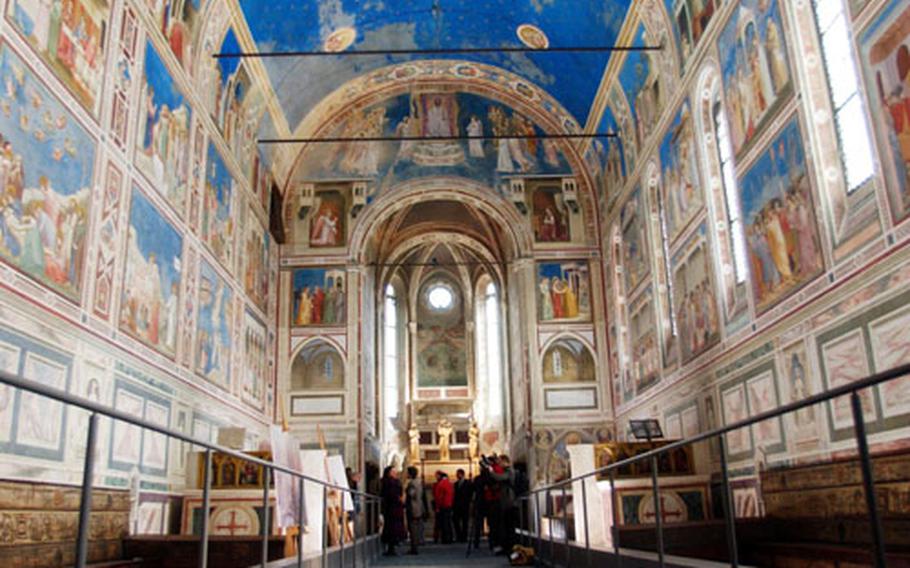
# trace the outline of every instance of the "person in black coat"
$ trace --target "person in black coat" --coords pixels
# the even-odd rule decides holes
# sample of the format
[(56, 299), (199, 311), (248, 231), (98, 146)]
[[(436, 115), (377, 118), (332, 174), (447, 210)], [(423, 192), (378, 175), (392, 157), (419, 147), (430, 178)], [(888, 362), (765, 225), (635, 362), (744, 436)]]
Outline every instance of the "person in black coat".
[(457, 542), (467, 542), (468, 521), (470, 508), (471, 499), (473, 492), (472, 483), (465, 478), (465, 471), (459, 468), (456, 473), (456, 481), (454, 485), (455, 496), (454, 503), (454, 513), (453, 518)]
[(398, 477), (398, 471), (391, 466), (387, 466), (383, 474), (381, 490), (382, 510), (384, 522), (381, 538), (383, 543), (387, 546), (386, 555), (391, 556), (397, 555), (395, 549), (398, 544), (405, 539), (407, 535), (405, 526), (404, 507), (404, 496), (401, 483)]

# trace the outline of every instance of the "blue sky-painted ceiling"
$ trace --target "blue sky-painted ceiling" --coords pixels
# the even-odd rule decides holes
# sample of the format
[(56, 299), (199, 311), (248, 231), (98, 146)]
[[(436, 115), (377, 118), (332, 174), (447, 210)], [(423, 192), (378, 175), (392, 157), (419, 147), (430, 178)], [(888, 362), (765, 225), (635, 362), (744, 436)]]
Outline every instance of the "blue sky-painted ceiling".
[[(520, 24), (532, 24), (543, 30), (552, 46), (613, 45), (628, 11), (631, 0), (239, 0), (252, 35), (260, 51), (322, 51), (326, 40), (339, 29), (350, 27), (357, 31), (351, 50), (522, 47), (516, 32)], [(583, 125), (586, 121), (610, 54), (604, 53), (504, 53), (436, 56), (431, 58), (458, 58), (498, 66), (515, 73), (550, 93)], [(427, 56), (358, 56), (267, 59), (263, 61), (292, 130), (319, 101), (350, 80), (380, 67)]]

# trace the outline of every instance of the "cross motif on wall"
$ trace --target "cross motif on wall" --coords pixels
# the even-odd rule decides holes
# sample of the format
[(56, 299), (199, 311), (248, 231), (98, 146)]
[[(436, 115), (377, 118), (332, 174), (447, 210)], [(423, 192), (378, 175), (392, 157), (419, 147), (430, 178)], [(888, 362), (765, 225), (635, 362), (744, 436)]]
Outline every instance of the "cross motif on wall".
[[(666, 506), (666, 498), (664, 495), (660, 495), (660, 502), (661, 518), (662, 522), (666, 522), (669, 520), (678, 520), (682, 518), (683, 514), (681, 511), (669, 511)], [(643, 520), (653, 522), (656, 516), (654, 510), (644, 513)]]
[(238, 512), (235, 510), (230, 511), (231, 519), (229, 524), (225, 524), (217, 525), (215, 528), (220, 531), (222, 530), (226, 530), (230, 531), (230, 536), (235, 536), (235, 531), (241, 529), (250, 529), (249, 525), (237, 524), (236, 516)]

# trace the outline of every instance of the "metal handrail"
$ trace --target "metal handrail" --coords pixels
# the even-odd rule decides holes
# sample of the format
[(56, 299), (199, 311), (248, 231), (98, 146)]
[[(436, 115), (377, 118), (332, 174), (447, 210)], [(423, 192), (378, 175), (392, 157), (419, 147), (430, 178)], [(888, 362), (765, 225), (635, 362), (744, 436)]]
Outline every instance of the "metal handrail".
[[(771, 419), (844, 396), (850, 396), (855, 432), (872, 535), (874, 560), (876, 568), (885, 568), (885, 557), (883, 533), (874, 493), (874, 481), (862, 407), (859, 391), (893, 380), (910, 375), (910, 364), (904, 364), (851, 383), (839, 386), (736, 422), (701, 433), (686, 439), (670, 443), (643, 453), (552, 484), (532, 489), (518, 498), (519, 502), (534, 500), (537, 520), (537, 536), (539, 545), (541, 528), (540, 495), (545, 493), (547, 502), (554, 491), (564, 491), (572, 484), (582, 482), (583, 514), (585, 521), (585, 547), (589, 550), (587, 503), (584, 480), (605, 474), (609, 476), (612, 497), (614, 480), (617, 470), (632, 464), (647, 460), (651, 460), (652, 488), (655, 505), (655, 529), (657, 533), (658, 565), (663, 567), (665, 563), (658, 483), (658, 458), (663, 454), (701, 442), (716, 438), (720, 445), (722, 482), (722, 496), (731, 566), (736, 567), (739, 563), (732, 499), (727, 464), (725, 434)], [(615, 533), (613, 540), (613, 553), (616, 558), (617, 566), (621, 565), (618, 537)], [(564, 530), (568, 536), (568, 523), (566, 519)], [(614, 505), (614, 527), (616, 522)], [(566, 536), (566, 547), (570, 545)], [(552, 529), (549, 537), (552, 543)]]
[(557, 482), (545, 487), (529, 490), (530, 493), (541, 492), (549, 489), (553, 490), (596, 475), (605, 474), (636, 462), (656, 457), (663, 453), (721, 436), (732, 431), (747, 427), (766, 420), (782, 416), (789, 413), (859, 391), (910, 374), (910, 364), (905, 364), (851, 383), (837, 387), (828, 390), (756, 415), (752, 417), (704, 432), (683, 440), (670, 443), (626, 459), (605, 466), (588, 473)]
[[(212, 451), (259, 465), (263, 468), (263, 496), (264, 516), (261, 566), (265, 567), (268, 561), (269, 516), (268, 505), (270, 487), (268, 480), (270, 470), (295, 477), (300, 491), (299, 500), (303, 503), (304, 482), (314, 483), (323, 488), (323, 511), (326, 510), (327, 493), (329, 489), (349, 494), (369, 511), (370, 505), (376, 506), (381, 500), (378, 496), (330, 483), (289, 468), (213, 443), (196, 439), (181, 432), (133, 416), (93, 401), (41, 383), (0, 370), (0, 383), (60, 402), (90, 412), (80, 505), (79, 522), (76, 545), (76, 568), (83, 568), (87, 562), (89, 520), (93, 482), (94, 461), (98, 419), (100, 415), (161, 434), (177, 440), (204, 448), (206, 467), (203, 480), (203, 506), (207, 511), (210, 501)], [(203, 514), (199, 565), (204, 568), (207, 564), (209, 532), (208, 514)], [(302, 529), (298, 536), (298, 567), (303, 565), (302, 545), (303, 533)], [(322, 563), (326, 565), (326, 543), (323, 542)], [(354, 552), (356, 556), (357, 532), (355, 521), (354, 532)], [(341, 554), (344, 554), (344, 531), (346, 527), (342, 527)], [(303, 507), (298, 510), (298, 523), (302, 525)]]

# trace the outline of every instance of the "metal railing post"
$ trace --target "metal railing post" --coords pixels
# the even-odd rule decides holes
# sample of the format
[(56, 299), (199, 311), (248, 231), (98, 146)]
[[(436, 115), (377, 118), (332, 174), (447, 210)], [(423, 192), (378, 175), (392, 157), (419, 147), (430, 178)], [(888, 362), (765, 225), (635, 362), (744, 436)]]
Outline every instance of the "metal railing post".
[(854, 426), (861, 466), (865, 493), (869, 515), (870, 527), (872, 534), (874, 556), (876, 568), (886, 568), (886, 558), (882, 526), (875, 495), (874, 476), (870, 456), (861, 399), (858, 392), (854, 391), (851, 396)]
[(210, 513), (212, 456), (212, 450), (206, 447), (205, 454), (205, 467), (203, 481), (202, 523), (201, 534), (199, 564), (200, 568), (207, 568), (210, 521), (209, 517)]
[[(352, 566), (356, 568), (357, 562), (358, 535), (357, 530), (359, 511), (362, 507), (362, 502), (359, 495), (352, 495), (354, 506), (354, 516), (352, 524), (353, 543), (352, 558)], [(361, 507), (356, 506), (360, 503)]]
[(568, 510), (567, 491), (567, 485), (563, 485), (562, 490), (563, 514), (564, 529), (565, 555), (566, 567), (568, 568), (571, 564), (571, 554), (569, 540)]
[(722, 479), (722, 503), (724, 511), (728, 545), (728, 549), (730, 557), (730, 564), (732, 568), (736, 568), (739, 566), (738, 551), (738, 546), (736, 538), (735, 519), (735, 512), (733, 506), (733, 502), (729, 480), (729, 473), (726, 454), (726, 444), (723, 434), (718, 437), (718, 445), (720, 452), (720, 456)]
[(270, 469), (267, 467), (263, 467), (263, 508), (262, 545), (261, 564), (262, 568), (266, 567), (268, 563), (268, 551), (270, 531), (269, 498), (269, 477)]
[(620, 534), (619, 527), (617, 522), (618, 518), (616, 507), (615, 488), (615, 470), (610, 468), (609, 473), (610, 494), (612, 518), (612, 525), (610, 530), (611, 534), (611, 539), (613, 543), (613, 549), (617, 568), (621, 568), (622, 560), (620, 552)]
[(584, 533), (586, 558), (586, 566), (590, 568), (591, 564), (591, 549), (589, 535), (589, 520), (587, 503), (586, 480), (582, 480), (581, 483), (583, 507)]
[(76, 568), (83, 568), (87, 565), (88, 553), (92, 490), (97, 434), (98, 414), (93, 412), (89, 417), (86, 445), (86, 453), (84, 461), (83, 480), (81, 491), (78, 531), (76, 545)]
[(540, 511), (540, 505), (539, 500), (540, 492), (534, 494), (535, 523), (536, 533), (536, 550), (535, 550), (537, 557), (542, 556), (542, 519)]
[(337, 493), (339, 497), (340, 504), (339, 511), (339, 520), (341, 525), (340, 529), (339, 540), (340, 567), (344, 568), (345, 562), (345, 557), (344, 553), (345, 549), (345, 535), (347, 527), (346, 517), (347, 513), (345, 509), (345, 491), (338, 491)]
[(305, 481), (303, 477), (298, 477), (298, 536), (297, 559), (298, 568), (303, 568), (303, 563), (304, 531), (304, 517), (303, 519), (305, 503)]
[(550, 553), (550, 560), (551, 564), (555, 565), (555, 540), (553, 528), (553, 519), (555, 516), (555, 508), (553, 505), (551, 493), (548, 488), (546, 495), (547, 510), (550, 514), (548, 524), (548, 533)]
[(323, 485), (322, 508), (323, 525), (322, 532), (322, 568), (327, 568), (327, 529), (328, 525), (327, 510), (327, 486)]
[(654, 506), (659, 567), (664, 568), (665, 565), (662, 514), (662, 509), (659, 495), (658, 476), (658, 459), (656, 455), (652, 457), (652, 483)]

